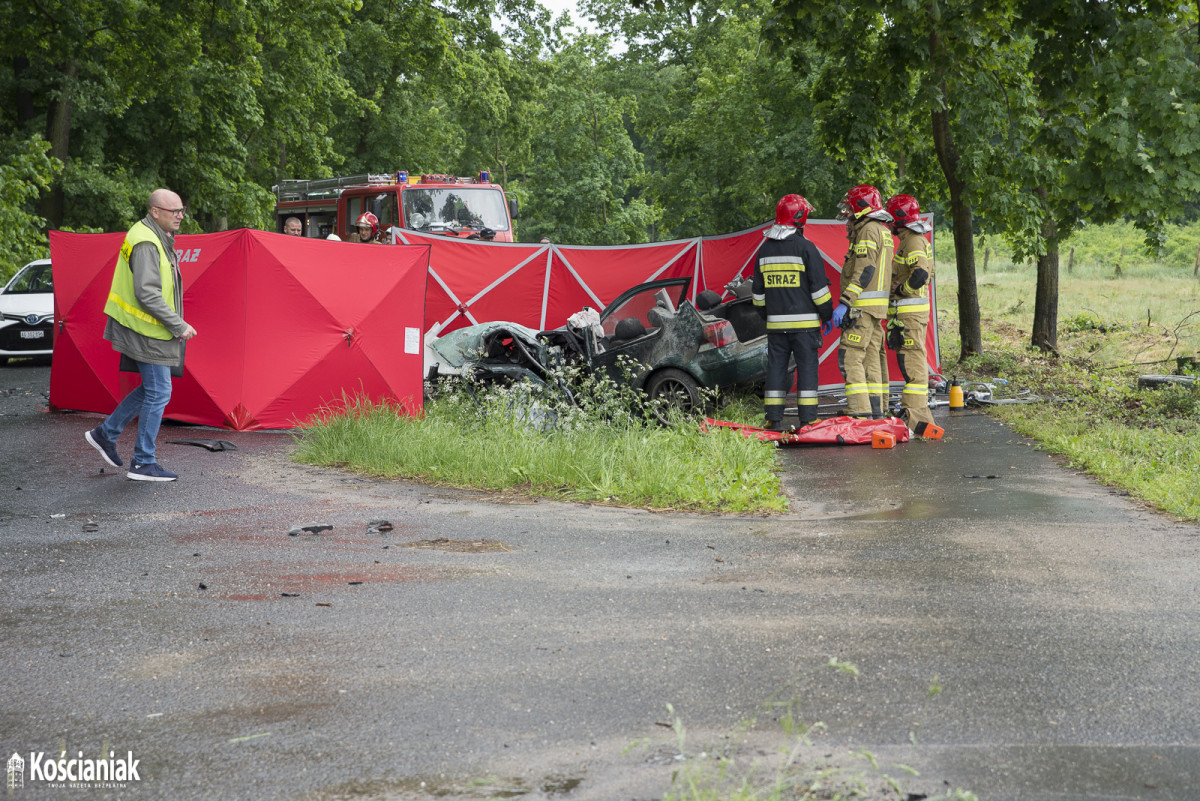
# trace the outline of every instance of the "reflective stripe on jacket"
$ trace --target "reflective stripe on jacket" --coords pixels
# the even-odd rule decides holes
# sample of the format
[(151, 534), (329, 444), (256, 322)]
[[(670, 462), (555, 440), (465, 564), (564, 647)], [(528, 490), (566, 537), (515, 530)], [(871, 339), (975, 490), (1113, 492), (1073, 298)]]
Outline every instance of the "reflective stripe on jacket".
[[(890, 305), (896, 312), (905, 314), (929, 311), (929, 287), (932, 280), (934, 269), (931, 244), (922, 235), (907, 229), (901, 229), (898, 234), (899, 246), (894, 256), (892, 281), (895, 287), (891, 295)], [(913, 273), (919, 270), (925, 271), (924, 280), (918, 288), (911, 285)]]
[(821, 256), (815, 245), (803, 236), (802, 229), (797, 229), (796, 234), (782, 239), (766, 238), (756, 254), (752, 283), (752, 304), (766, 310), (766, 325), (768, 332), (777, 332), (820, 328), (821, 321), (830, 319), (832, 315), (831, 295)]
[(891, 233), (883, 223), (872, 219), (866, 219), (855, 225), (841, 276), (841, 302), (853, 308), (861, 309), (872, 317), (881, 318), (886, 316), (891, 280), (891, 270), (894, 242)]

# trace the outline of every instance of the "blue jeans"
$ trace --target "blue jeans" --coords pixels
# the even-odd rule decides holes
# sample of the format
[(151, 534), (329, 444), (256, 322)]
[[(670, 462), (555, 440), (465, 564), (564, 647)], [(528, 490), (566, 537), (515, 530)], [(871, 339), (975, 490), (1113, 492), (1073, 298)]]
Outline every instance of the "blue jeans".
[(142, 384), (130, 392), (99, 427), (102, 435), (114, 443), (125, 428), (134, 418), (138, 418), (138, 431), (133, 460), (135, 464), (149, 464), (155, 462), (155, 440), (159, 431), (164, 409), (170, 399), (172, 386), (169, 366), (137, 362)]

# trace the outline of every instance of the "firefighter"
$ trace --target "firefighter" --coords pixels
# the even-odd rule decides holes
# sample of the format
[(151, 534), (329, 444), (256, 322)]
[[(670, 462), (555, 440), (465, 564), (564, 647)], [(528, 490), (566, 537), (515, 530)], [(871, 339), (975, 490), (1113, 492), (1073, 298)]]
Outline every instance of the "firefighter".
[(888, 225), (892, 219), (883, 206), (879, 191), (874, 186), (863, 184), (849, 189), (840, 205), (839, 218), (846, 221), (850, 244), (841, 277), (841, 291), (838, 305), (823, 332), (828, 333), (835, 325), (842, 329), (838, 353), (839, 367), (844, 378), (848, 415), (859, 418), (881, 418), (888, 413), (888, 392), (883, 337), (882, 321), (887, 315), (891, 265), (894, 243)]
[(359, 216), (355, 223), (356, 231), (350, 234), (348, 241), (354, 242), (367, 243), (375, 242), (379, 227), (378, 218), (372, 212), (365, 212)]
[(764, 393), (765, 430), (781, 430), (788, 386), (789, 359), (794, 356), (797, 369), (799, 426), (808, 425), (817, 419), (818, 367), (821, 323), (832, 317), (832, 297), (820, 254), (814, 244), (803, 235), (803, 227), (813, 207), (801, 196), (789, 193), (778, 201), (774, 225), (764, 232), (765, 240), (757, 251), (752, 281), (752, 304), (766, 317), (768, 362)]
[(888, 199), (886, 208), (894, 220), (892, 227), (900, 242), (893, 261), (889, 310), (887, 344), (897, 355), (897, 360), (905, 381), (901, 404), (901, 416), (910, 428), (918, 431), (921, 423), (934, 424), (928, 405), (928, 365), (925, 344), (930, 312), (929, 292), (934, 270), (931, 245), (925, 237), (932, 225), (920, 219), (919, 203), (913, 196), (901, 194)]

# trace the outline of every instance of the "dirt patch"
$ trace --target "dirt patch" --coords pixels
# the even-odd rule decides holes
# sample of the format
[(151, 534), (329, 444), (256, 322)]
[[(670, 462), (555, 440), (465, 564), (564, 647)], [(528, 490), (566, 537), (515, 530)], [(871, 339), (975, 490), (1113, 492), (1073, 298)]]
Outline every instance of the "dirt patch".
[(487, 540), (462, 541), (443, 538), (436, 538), (403, 543), (396, 543), (394, 547), (401, 547), (442, 550), (446, 551), (468, 553), (497, 552), (508, 552), (514, 549), (501, 541)]

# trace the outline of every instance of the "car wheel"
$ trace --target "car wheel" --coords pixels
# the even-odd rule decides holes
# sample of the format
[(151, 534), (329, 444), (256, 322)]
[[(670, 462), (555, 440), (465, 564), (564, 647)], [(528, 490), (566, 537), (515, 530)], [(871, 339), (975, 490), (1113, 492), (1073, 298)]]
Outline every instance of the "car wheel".
[[(679, 369), (668, 368), (655, 373), (646, 383), (646, 393), (651, 400), (660, 400), (663, 406), (683, 412), (690, 412), (701, 407), (701, 396), (699, 384), (691, 375)], [(666, 414), (659, 415), (660, 421), (665, 422)]]

